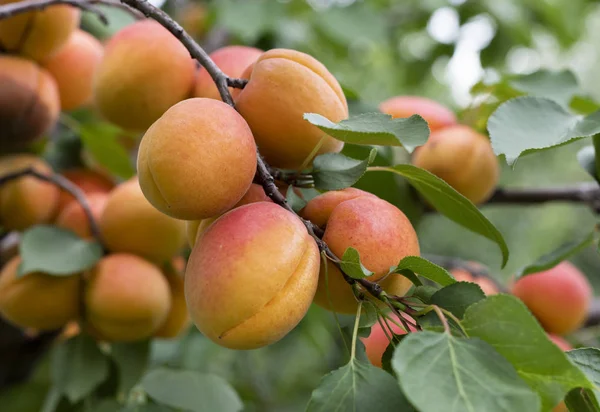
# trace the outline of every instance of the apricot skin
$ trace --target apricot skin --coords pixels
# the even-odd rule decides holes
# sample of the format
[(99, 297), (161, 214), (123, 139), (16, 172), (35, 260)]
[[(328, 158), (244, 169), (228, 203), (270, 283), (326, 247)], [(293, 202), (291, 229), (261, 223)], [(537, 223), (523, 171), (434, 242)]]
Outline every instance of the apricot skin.
[(167, 317), (171, 306), (171, 297), (167, 281), (158, 267), (137, 256), (126, 254), (113, 254), (105, 257), (92, 269), (86, 282), (85, 297), (86, 317), (93, 334), (107, 341), (133, 341), (148, 338), (160, 327)]
[[(33, 225), (49, 222), (54, 216), (57, 209), (59, 194), (59, 189), (52, 184), (40, 180), (34, 177), (28, 176), (8, 182), (0, 188), (0, 223), (5, 229), (21, 231)], [(51, 174), (51, 168), (43, 160), (32, 155), (14, 155), (0, 158), (0, 175), (30, 167), (43, 174)]]
[(151, 20), (144, 20), (129, 25), (114, 35), (106, 45), (104, 57), (98, 69), (94, 89), (95, 103), (101, 114), (109, 121), (127, 130), (144, 131), (174, 104), (188, 97), (192, 90), (195, 73), (195, 64), (185, 47), (168, 31), (159, 24)]
[(192, 319), (200, 331), (214, 342), (231, 349), (254, 349), (273, 343), (279, 340), (295, 327), (306, 313), (312, 301), (318, 281), (319, 263), (319, 252), (316, 244), (297, 217), (274, 203), (258, 202), (237, 208), (225, 214), (215, 221), (199, 239), (191, 254), (185, 274), (185, 295)]
[[(245, 46), (227, 46), (214, 51), (209, 55), (215, 63), (225, 74), (231, 78), (241, 78), (247, 68), (256, 61), (263, 52), (262, 50), (256, 48)], [(206, 69), (202, 67), (197, 74), (194, 92), (194, 97), (204, 97), (219, 100), (221, 99), (218, 89)], [(237, 89), (229, 88), (232, 93)]]
[[(374, 366), (381, 368), (382, 366), (382, 357), (390, 343), (388, 337), (392, 337), (390, 330), (386, 328), (385, 333), (379, 321), (371, 327), (371, 331), (369, 336), (365, 338), (360, 338), (365, 347), (367, 357)], [(407, 332), (391, 321), (387, 321), (388, 325), (392, 328), (393, 333), (397, 335), (405, 335)], [(395, 319), (397, 323), (401, 322), (397, 319)]]
[(183, 273), (176, 268), (174, 263), (172, 268), (164, 269), (163, 273), (168, 282), (171, 295), (171, 307), (167, 317), (160, 327), (153, 335), (156, 337), (171, 339), (179, 336), (190, 327), (191, 321), (185, 300), (184, 283)]
[(301, 214), (306, 218), (316, 225), (323, 228), (326, 224), (334, 209), (341, 203), (345, 201), (364, 196), (377, 198), (376, 196), (368, 192), (358, 189), (350, 187), (339, 191), (331, 191), (314, 198), (302, 209)]
[(94, 77), (103, 55), (103, 45), (91, 35), (78, 29), (69, 38), (66, 44), (55, 54), (43, 62), (43, 66), (56, 80), (60, 96), (61, 110), (66, 111), (76, 109), (91, 103), (93, 94), (93, 83)]
[(416, 96), (398, 96), (389, 99), (381, 103), (379, 107), (380, 111), (390, 115), (394, 118), (407, 118), (415, 114), (419, 115), (427, 121), (431, 132), (457, 124), (457, 119), (455, 115), (450, 109), (435, 101), (427, 98)]
[(179, 103), (168, 110), (145, 134), (139, 148), (137, 164), (140, 184), (146, 198), (160, 211), (175, 218), (189, 220), (198, 220), (216, 216), (230, 209), (240, 200), (250, 187), (256, 171), (256, 147), (251, 131), (242, 117), (230, 106), (217, 100), (202, 98), (192, 98)]
[(549, 270), (525, 276), (516, 281), (512, 288), (512, 292), (516, 297), (520, 298), (539, 321), (546, 331), (552, 334), (565, 335), (576, 330), (584, 323), (593, 295), (592, 289), (586, 277), (571, 263), (564, 261)]
[[(82, 168), (73, 168), (60, 173), (66, 178), (74, 184), (87, 195), (98, 194), (108, 194), (115, 186), (114, 182), (107, 177), (105, 175), (95, 171)], [(61, 191), (59, 199), (59, 210), (61, 211), (76, 198), (66, 191)]]
[(110, 251), (135, 254), (157, 263), (163, 263), (171, 259), (181, 248), (185, 242), (185, 223), (165, 215), (154, 208), (145, 198), (139, 186), (137, 179), (133, 178), (116, 187), (109, 195), (105, 208), (100, 218), (99, 223), (105, 245)]
[(488, 139), (467, 126), (457, 125), (442, 129), (431, 134), (426, 144), (418, 148), (414, 153), (412, 163), (416, 166), (427, 170), (439, 177), (472, 202), (476, 204), (483, 203), (492, 195), (498, 181), (500, 172), (498, 162)]
[[(93, 237), (88, 217), (85, 213), (83, 208), (78, 201), (73, 200), (60, 212), (55, 222), (55, 225), (62, 228), (70, 230), (81, 238), (90, 239)], [(107, 194), (93, 194), (87, 197), (87, 202), (90, 209), (95, 220), (98, 221), (102, 214), (106, 205), (108, 198)]]
[(0, 55), (0, 103), (0, 152), (11, 149), (24, 147), (39, 138), (56, 124), (60, 108), (58, 89), (55, 81), (48, 72), (30, 61), (17, 57)]
[[(7, 52), (21, 55), (39, 62), (44, 60), (56, 53), (64, 46), (70, 36), (79, 25), (80, 15), (79, 9), (65, 5), (55, 5), (41, 10), (22, 13), (13, 17), (0, 21), (0, 42)], [(20, 0), (0, 0), (0, 5), (18, 2)]]
[(5, 265), (0, 273), (0, 315), (12, 323), (23, 328), (31, 328), (46, 330), (61, 328), (69, 322), (77, 318), (79, 310), (79, 297), (80, 275), (58, 277), (42, 273), (31, 273), (16, 279), (17, 269), (21, 261), (20, 256), (16, 256)]
[[(329, 246), (332, 252), (341, 257), (349, 246), (357, 249), (360, 254), (362, 264), (374, 273), (369, 280), (379, 281), (385, 291), (394, 295), (404, 295), (412, 285), (408, 279), (398, 274), (389, 275), (382, 280), (392, 266), (397, 265), (404, 256), (418, 256), (420, 252), (417, 236), (409, 220), (399, 209), (387, 202), (372, 195), (364, 195), (345, 200), (346, 195), (333, 192), (328, 192), (311, 200), (302, 215), (312, 220), (311, 216), (318, 215), (318, 211), (309, 204), (313, 202), (328, 205), (323, 215), (329, 214), (323, 239)], [(357, 303), (351, 289), (336, 266), (328, 261), (326, 274), (323, 268), (319, 278), (319, 284), (314, 302), (327, 309), (342, 313), (355, 314)], [(332, 211), (328, 213), (329, 207), (333, 207)], [(336, 206), (334, 201), (340, 201)]]
[(471, 282), (477, 284), (487, 296), (497, 294), (500, 292), (496, 284), (490, 279), (481, 276), (477, 277), (474, 276), (466, 270), (458, 268), (450, 271), (451, 273), (457, 281)]
[(249, 78), (249, 82), (236, 98), (236, 107), (251, 128), (261, 153), (272, 166), (290, 169), (299, 168), (323, 137), (324, 141), (317, 153), (339, 152), (343, 148), (343, 143), (329, 136), (303, 118), (304, 113), (318, 113), (333, 122), (338, 122), (348, 117), (348, 109), (346, 100), (340, 85), (326, 67), (307, 54), (287, 49), (272, 49), (261, 55), (254, 65), (247, 69), (241, 78)]

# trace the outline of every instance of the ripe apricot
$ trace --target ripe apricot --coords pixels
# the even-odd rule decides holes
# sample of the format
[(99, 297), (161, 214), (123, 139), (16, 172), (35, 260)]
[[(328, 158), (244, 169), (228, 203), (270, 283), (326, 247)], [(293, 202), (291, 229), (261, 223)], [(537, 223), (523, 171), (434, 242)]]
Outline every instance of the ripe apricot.
[(312, 301), (318, 281), (319, 263), (319, 252), (316, 244), (297, 217), (274, 203), (258, 202), (239, 207), (225, 214), (215, 221), (198, 240), (191, 254), (185, 274), (185, 296), (192, 319), (200, 331), (214, 342), (226, 347), (236, 349), (251, 349), (261, 347), (278, 341), (298, 324), (307, 311)]
[(323, 138), (322, 144), (317, 154), (341, 151), (343, 143), (329, 136), (303, 118), (304, 113), (318, 113), (333, 122), (338, 122), (348, 117), (348, 106), (341, 87), (333, 75), (319, 61), (308, 55), (297, 51), (285, 49), (272, 49), (262, 54), (252, 66), (248, 67), (241, 77), (250, 79), (248, 83), (236, 98), (236, 107), (251, 128), (261, 153), (272, 166), (291, 169), (299, 168)]
[[(392, 338), (392, 331), (397, 335), (403, 335), (407, 333), (404, 329), (389, 320), (387, 323), (391, 328), (391, 332), (386, 326), (385, 332), (384, 330), (379, 322), (375, 323), (371, 328), (371, 331), (368, 337), (360, 338), (365, 347), (367, 357), (372, 364), (377, 367), (382, 367), (382, 358), (390, 342), (389, 338)], [(395, 321), (399, 324), (401, 324), (399, 320), (394, 317)], [(386, 323), (382, 320), (385, 326)]]
[(165, 215), (154, 208), (146, 199), (141, 190), (137, 179), (133, 178), (119, 185), (110, 193), (104, 210), (99, 221), (104, 243), (110, 251), (136, 254), (154, 262), (163, 263), (171, 259), (181, 248), (185, 242), (185, 223)]
[(419, 115), (427, 121), (431, 132), (453, 125), (457, 124), (457, 119), (454, 113), (449, 109), (443, 105), (433, 100), (427, 98), (416, 96), (397, 96), (389, 99), (381, 103), (379, 107), (380, 111), (390, 115), (394, 118), (407, 118), (415, 114)]
[(165, 214), (179, 219), (196, 220), (217, 216), (233, 207), (249, 189), (256, 171), (256, 146), (250, 129), (242, 117), (231, 107), (220, 101), (204, 98), (192, 98), (179, 103), (168, 110), (145, 134), (139, 148), (137, 164), (140, 184), (145, 196), (152, 205)]
[(564, 335), (574, 331), (582, 325), (586, 318), (593, 294), (591, 286), (584, 274), (571, 263), (564, 261), (549, 270), (525, 276), (517, 280), (512, 288), (512, 292), (516, 297), (520, 298), (539, 321), (546, 331), (552, 334)]
[[(105, 175), (93, 170), (82, 168), (75, 168), (64, 171), (61, 174), (73, 183), (87, 195), (96, 194), (107, 194), (114, 188), (115, 183)], [(59, 201), (59, 210), (62, 210), (75, 199), (68, 191), (61, 191)]]
[[(256, 61), (263, 51), (256, 48), (245, 46), (226, 46), (211, 53), (210, 56), (214, 62), (225, 74), (231, 78), (241, 78), (247, 68)], [(194, 96), (199, 97), (203, 97), (221, 100), (219, 92), (214, 82), (205, 68), (202, 67), (198, 72), (195, 85)], [(230, 88), (230, 92), (234, 92), (237, 89)]]
[(79, 311), (79, 295), (80, 275), (64, 276), (54, 276), (38, 272), (27, 274), (21, 277), (17, 277), (17, 270), (21, 262), (21, 256), (16, 256), (5, 265), (0, 273), (0, 315), (12, 323), (20, 327), (47, 330), (61, 328), (69, 322), (77, 318)]
[[(55, 225), (72, 231), (80, 237), (85, 239), (89, 239), (93, 237), (90, 226), (89, 220), (82, 206), (77, 200), (73, 200), (60, 212), (55, 222)], [(87, 197), (87, 202), (90, 209), (95, 220), (98, 221), (102, 215), (108, 199), (108, 194), (92, 194)]]
[(0, 55), (0, 106), (0, 153), (8, 149), (21, 148), (41, 137), (55, 125), (58, 119), (60, 108), (58, 89), (55, 81), (48, 72), (30, 61), (19, 57)]
[(144, 131), (174, 104), (188, 97), (192, 90), (195, 73), (195, 63), (183, 45), (168, 31), (158, 23), (152, 20), (142, 20), (125, 27), (114, 35), (106, 45), (104, 57), (98, 69), (94, 87), (95, 103), (101, 114), (108, 120), (125, 129), (135, 131)]
[[(358, 250), (363, 265), (374, 273), (369, 280), (379, 281), (385, 291), (394, 295), (404, 295), (412, 285), (408, 279), (398, 274), (386, 275), (391, 267), (398, 264), (404, 256), (418, 256), (420, 252), (416, 233), (407, 217), (397, 208), (391, 204), (370, 194), (361, 195), (354, 190), (344, 193), (328, 192), (311, 200), (301, 214), (312, 221), (327, 221), (323, 239), (334, 254), (341, 257), (349, 246)], [(327, 309), (342, 313), (355, 313), (357, 305), (355, 296), (339, 270), (333, 263), (327, 260), (327, 271), (321, 270), (318, 287), (315, 297), (315, 303)], [(313, 205), (322, 205), (321, 209)]]
[[(36, 224), (47, 223), (54, 217), (57, 209), (59, 194), (59, 189), (54, 185), (31, 176), (25, 176), (9, 182), (0, 187), (0, 224), (7, 230), (16, 230), (21, 231)], [(39, 157), (24, 154), (0, 157), (0, 176), (30, 167), (42, 174), (52, 174), (50, 166)]]
[(456, 125), (442, 129), (431, 134), (426, 144), (416, 149), (412, 161), (414, 165), (427, 170), (439, 177), (472, 202), (476, 204), (482, 203), (492, 195), (498, 181), (500, 172), (498, 162), (487, 137), (464, 125)]
[[(79, 9), (66, 5), (53, 5), (42, 10), (38, 10), (22, 13), (6, 19), (0, 20), (0, 43), (5, 51), (9, 53), (22, 55), (33, 60), (40, 62), (58, 52), (65, 44), (70, 36), (79, 25), (80, 17)], [(0, 0), (1, 5), (19, 2), (21, 0)]]
[(482, 276), (475, 276), (466, 270), (462, 268), (455, 268), (450, 271), (451, 273), (457, 281), (471, 282), (477, 284), (487, 296), (497, 294), (500, 292), (496, 284), (492, 280)]
[(93, 83), (94, 77), (103, 55), (103, 45), (91, 35), (81, 30), (76, 30), (69, 38), (66, 44), (55, 54), (43, 62), (43, 66), (56, 80), (59, 92), (61, 109), (65, 111), (73, 110), (91, 103), (93, 94)]
[(86, 319), (93, 334), (104, 340), (113, 341), (133, 341), (148, 338), (161, 326), (167, 317), (171, 306), (171, 297), (168, 283), (159, 268), (139, 257), (128, 254), (113, 254), (102, 258), (90, 272), (86, 283), (85, 296)]
[(185, 264), (177, 261), (184, 261), (180, 256), (173, 264), (162, 270), (168, 282), (171, 295), (171, 307), (166, 319), (154, 334), (155, 337), (166, 338), (174, 338), (180, 335), (187, 330), (191, 322), (185, 299), (183, 270), (185, 269)]

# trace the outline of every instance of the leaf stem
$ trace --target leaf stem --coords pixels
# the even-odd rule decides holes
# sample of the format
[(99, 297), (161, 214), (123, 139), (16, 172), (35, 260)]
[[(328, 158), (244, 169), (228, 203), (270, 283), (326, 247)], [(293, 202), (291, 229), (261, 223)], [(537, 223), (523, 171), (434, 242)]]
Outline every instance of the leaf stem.
[(448, 322), (444, 314), (440, 308), (436, 305), (431, 305), (431, 308), (436, 314), (442, 323), (446, 334), (451, 334), (451, 330)]
[(356, 351), (356, 347), (358, 332), (358, 327), (360, 322), (360, 318), (362, 306), (362, 301), (359, 301), (355, 320), (352, 338), (351, 356), (350, 360), (352, 361), (355, 359)]

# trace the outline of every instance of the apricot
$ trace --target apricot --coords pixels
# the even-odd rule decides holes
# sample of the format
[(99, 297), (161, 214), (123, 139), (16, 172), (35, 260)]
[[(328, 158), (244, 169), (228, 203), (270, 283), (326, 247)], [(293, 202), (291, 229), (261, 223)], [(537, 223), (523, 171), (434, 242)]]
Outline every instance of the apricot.
[(105, 245), (110, 251), (136, 254), (154, 262), (163, 263), (175, 256), (185, 243), (185, 223), (165, 215), (154, 208), (146, 199), (141, 190), (137, 179), (133, 178), (117, 186), (109, 195), (103, 212), (99, 220), (99, 224)]
[(21, 256), (16, 256), (5, 265), (0, 273), (0, 315), (12, 323), (22, 328), (32, 328), (42, 330), (47, 330), (61, 328), (69, 322), (77, 318), (79, 311), (79, 295), (80, 275), (64, 276), (54, 276), (38, 272), (27, 274), (21, 277), (17, 277), (17, 270), (21, 262)]
[(552, 342), (562, 350), (564, 351), (568, 351), (573, 349), (573, 348), (570, 343), (566, 341), (563, 337), (557, 335), (549, 334), (548, 337)]
[(198, 220), (216, 216), (230, 209), (240, 200), (250, 187), (256, 171), (256, 146), (250, 129), (242, 117), (231, 107), (220, 101), (204, 98), (192, 98), (179, 103), (168, 110), (146, 133), (141, 142), (138, 154), (137, 166), (141, 188), (149, 202), (160, 211), (175, 218), (189, 220)]
[(413, 155), (412, 163), (416, 166), (427, 170), (439, 177), (472, 202), (478, 204), (487, 200), (492, 194), (498, 181), (500, 172), (499, 165), (488, 138), (467, 126), (461, 125), (456, 125), (442, 129), (431, 134), (426, 144), (416, 149)]
[(43, 66), (55, 79), (59, 90), (61, 109), (67, 111), (85, 106), (92, 102), (94, 77), (103, 55), (103, 45), (91, 35), (81, 30), (76, 30), (69, 38), (66, 44), (55, 54), (43, 62)]
[[(207, 229), (218, 217), (216, 217), (200, 220), (188, 221), (186, 225), (187, 237), (190, 248), (195, 245), (197, 237)], [(232, 209), (248, 204), (262, 201), (271, 202), (273, 201), (266, 195), (261, 185), (252, 183), (248, 190), (236, 205)]]
[[(85, 213), (83, 208), (79, 202), (75, 200), (73, 200), (60, 212), (55, 222), (56, 226), (70, 230), (80, 237), (86, 239), (91, 239), (93, 236), (88, 217)], [(94, 219), (98, 222), (102, 215), (108, 199), (108, 194), (93, 194), (87, 197), (87, 202)]]
[[(417, 236), (408, 218), (397, 208), (391, 204), (370, 194), (361, 195), (355, 191), (346, 189), (344, 193), (328, 192), (311, 200), (301, 214), (312, 221), (326, 220), (326, 226), (323, 238), (333, 253), (341, 257), (349, 246), (359, 251), (362, 264), (374, 273), (369, 279), (373, 281), (379, 281), (382, 287), (388, 294), (403, 296), (411, 286), (410, 280), (398, 274), (387, 275), (390, 268), (398, 264), (404, 256), (418, 256), (420, 252)], [(357, 302), (351, 288), (344, 279), (342, 274), (333, 263), (327, 260), (327, 273), (322, 268), (314, 301), (320, 306), (333, 311), (343, 313), (356, 313)], [(313, 205), (323, 205), (321, 211)]]
[(427, 121), (431, 132), (457, 124), (457, 119), (454, 113), (449, 109), (443, 105), (433, 100), (427, 98), (416, 96), (397, 96), (389, 99), (381, 103), (379, 107), (380, 111), (390, 115), (394, 118), (407, 118), (415, 114), (419, 115)]
[(126, 254), (113, 254), (102, 258), (90, 272), (86, 284), (84, 296), (86, 312), (86, 319), (93, 334), (107, 341), (133, 341), (147, 338), (157, 331), (167, 317), (171, 306), (171, 296), (168, 282), (158, 267), (137, 256)]
[(60, 108), (58, 89), (55, 81), (48, 72), (30, 61), (19, 57), (0, 55), (0, 106), (0, 153), (8, 149), (21, 148), (41, 137), (55, 126), (58, 119)]
[(177, 10), (176, 21), (178, 21), (187, 33), (195, 39), (198, 39), (205, 34), (207, 27), (207, 22), (209, 15), (207, 9), (203, 4), (193, 3), (185, 3), (182, 7), (178, 7)]
[[(183, 271), (175, 266), (179, 266), (179, 262), (174, 262), (171, 266), (164, 269), (163, 272), (168, 282), (171, 295), (171, 307), (166, 319), (154, 334), (155, 337), (166, 338), (168, 339), (177, 337), (187, 330), (191, 323), (185, 299)], [(185, 269), (185, 265), (183, 264), (181, 269)]]
[[(49, 222), (54, 216), (58, 205), (59, 189), (54, 185), (31, 176), (26, 176), (6, 183), (0, 189), (0, 223), (4, 229), (22, 231), (33, 225)], [(29, 154), (7, 156), (0, 158), (0, 176), (30, 167), (40, 173), (48, 175), (52, 173), (50, 166), (40, 158)]]
[[(245, 46), (226, 46), (212, 52), (210, 56), (215, 63), (225, 74), (231, 78), (241, 78), (248, 67), (256, 61), (263, 52), (262, 50), (256, 48)], [(203, 97), (221, 100), (221, 97), (215, 84), (208, 72), (202, 67), (198, 72), (195, 85), (194, 96), (199, 97)], [(237, 89), (230, 88), (230, 92), (234, 92)]]
[[(382, 366), (382, 358), (390, 342), (388, 336), (392, 339), (392, 332), (388, 329), (384, 330), (379, 322), (376, 322), (371, 328), (370, 336), (364, 338), (360, 338), (365, 347), (367, 357), (374, 366), (381, 368)], [(399, 335), (403, 335), (407, 333), (404, 329), (389, 320), (387, 323), (391, 328), (394, 334)], [(399, 324), (402, 324), (395, 316), (393, 319)]]
[(457, 281), (469, 282), (477, 284), (481, 288), (485, 295), (492, 295), (500, 293), (498, 287), (492, 280), (482, 276), (475, 276), (466, 270), (461, 268), (455, 268), (450, 271), (451, 273)]
[(584, 324), (593, 295), (592, 288), (585, 275), (571, 263), (564, 261), (549, 270), (525, 276), (517, 280), (512, 288), (512, 293), (523, 301), (548, 333), (560, 335), (565, 335), (576, 330)]
[(94, 96), (96, 105), (101, 114), (109, 121), (127, 130), (144, 131), (174, 104), (188, 97), (192, 90), (196, 68), (195, 63), (184, 46), (167, 30), (154, 20), (142, 20), (125, 27), (114, 35), (106, 44), (104, 57), (98, 69), (94, 86)]
[(285, 49), (272, 49), (262, 54), (252, 66), (248, 67), (241, 77), (250, 79), (248, 83), (236, 98), (236, 107), (250, 126), (262, 155), (270, 165), (282, 168), (291, 169), (299, 168), (307, 159), (323, 138), (322, 144), (316, 154), (341, 151), (344, 143), (329, 136), (303, 118), (304, 113), (318, 113), (333, 122), (338, 122), (348, 117), (348, 106), (341, 87), (333, 75), (319, 61), (308, 55), (297, 51)]
[[(66, 5), (54, 5), (41, 10), (26, 12), (0, 21), (0, 44), (4, 51), (13, 54), (18, 54), (36, 61), (40, 62), (58, 52), (66, 43), (69, 37), (79, 25), (80, 17), (79, 9)], [(0, 0), (0, 5), (15, 3), (21, 0)]]
[[(98, 194), (108, 194), (115, 186), (114, 182), (105, 175), (96, 171), (83, 168), (73, 168), (60, 173), (66, 178), (73, 183), (87, 195)], [(61, 190), (59, 200), (59, 211), (62, 210), (75, 199), (69, 192)]]
[(331, 191), (314, 198), (302, 209), (301, 214), (306, 218), (319, 227), (324, 227), (329, 219), (334, 209), (341, 203), (345, 201), (364, 196), (377, 198), (376, 196), (368, 192), (358, 189), (350, 187), (339, 191)]
[(319, 269), (319, 252), (316, 244), (297, 217), (274, 203), (259, 202), (242, 206), (226, 213), (214, 222), (198, 240), (191, 254), (185, 274), (185, 296), (192, 319), (200, 331), (214, 342), (231, 349), (252, 349), (261, 347), (278, 341), (296, 326), (306, 313), (312, 301), (317, 286)]

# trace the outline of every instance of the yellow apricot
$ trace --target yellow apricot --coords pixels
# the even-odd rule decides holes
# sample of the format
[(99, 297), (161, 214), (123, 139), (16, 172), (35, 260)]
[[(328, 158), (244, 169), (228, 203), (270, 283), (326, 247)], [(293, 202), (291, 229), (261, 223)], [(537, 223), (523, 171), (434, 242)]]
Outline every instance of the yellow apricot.
[(239, 207), (225, 214), (215, 221), (198, 240), (191, 254), (185, 274), (185, 296), (192, 319), (200, 331), (211, 340), (225, 347), (236, 349), (251, 349), (261, 347), (278, 341), (297, 325), (306, 313), (312, 301), (318, 281), (319, 253), (316, 243), (309, 235), (301, 221), (293, 214), (273, 203), (259, 202)]
[(329, 136), (303, 118), (304, 113), (317, 113), (334, 122), (338, 122), (348, 117), (348, 109), (346, 100), (340, 85), (327, 68), (311, 56), (297, 51), (285, 49), (274, 49), (266, 52), (260, 56), (253, 66), (249, 67), (241, 77), (249, 78), (249, 82), (236, 98), (236, 107), (251, 128), (262, 155), (273, 166), (290, 169), (299, 168), (319, 143), (324, 140), (317, 154), (341, 151), (343, 143)]
[(427, 170), (439, 177), (472, 202), (478, 204), (487, 200), (492, 194), (498, 181), (500, 172), (499, 165), (488, 138), (465, 125), (456, 125), (442, 129), (431, 134), (426, 144), (418, 148), (414, 153), (412, 161), (414, 165)]
[(102, 258), (90, 272), (85, 287), (85, 298), (86, 320), (92, 333), (104, 340), (113, 341), (132, 341), (144, 339), (153, 335), (163, 323), (167, 317), (171, 306), (171, 297), (167, 281), (158, 267), (137, 256), (126, 254), (113, 254)]
[[(33, 225), (49, 222), (54, 216), (57, 210), (59, 195), (59, 189), (54, 185), (31, 176), (27, 176), (12, 181), (0, 187), (0, 223), (5, 229), (22, 231)], [(52, 173), (50, 166), (40, 158), (30, 155), (22, 155), (0, 157), (0, 175), (24, 169), (30, 167), (39, 172), (46, 175)]]
[[(7, 19), (0, 20), (0, 43), (5, 51), (23, 56), (40, 62), (58, 52), (65, 44), (70, 36), (79, 25), (80, 15), (79, 9), (66, 5), (54, 5), (44, 9), (22, 13)], [(0, 5), (15, 3), (22, 0), (0, 0)]]
[(69, 38), (66, 44), (55, 54), (43, 62), (43, 66), (56, 80), (60, 96), (61, 110), (66, 111), (76, 109), (92, 102), (93, 88), (93, 80), (103, 55), (103, 45), (95, 38), (82, 30), (76, 30)]
[(0, 116), (0, 153), (12, 149), (23, 147), (41, 137), (51, 129), (57, 123), (60, 107), (58, 89), (55, 81), (48, 72), (30, 61), (19, 57), (0, 55)]
[(185, 243), (185, 223), (165, 215), (154, 208), (146, 199), (141, 190), (137, 179), (133, 178), (119, 185), (110, 193), (99, 223), (105, 245), (110, 251), (135, 254), (157, 263), (163, 263), (175, 256)]
[(152, 205), (165, 214), (179, 219), (197, 220), (216, 216), (228, 210), (238, 202), (250, 187), (256, 171), (256, 147), (251, 131), (242, 117), (231, 107), (220, 101), (204, 98), (192, 98), (179, 103), (169, 109), (145, 134), (139, 148), (137, 164), (140, 184), (145, 196)]
[[(163, 272), (169, 284), (171, 296), (171, 307), (167, 317), (160, 327), (154, 334), (155, 337), (166, 338), (174, 338), (180, 335), (190, 327), (191, 321), (185, 299), (183, 272), (175, 267), (179, 264), (175, 262), (169, 267), (164, 269)], [(181, 265), (184, 269), (185, 265)]]
[(192, 89), (195, 73), (195, 63), (183, 45), (167, 30), (158, 23), (151, 20), (143, 20), (125, 27), (114, 35), (106, 45), (104, 57), (98, 69), (94, 87), (95, 103), (101, 114), (108, 120), (125, 129), (135, 131), (144, 131), (174, 104), (188, 97)]
[(69, 322), (77, 318), (79, 311), (79, 297), (80, 275), (64, 276), (54, 276), (38, 272), (27, 274), (21, 277), (17, 277), (17, 270), (21, 262), (21, 256), (16, 256), (5, 265), (0, 273), (0, 315), (12, 323), (23, 328), (32, 328), (46, 330), (61, 328)]

